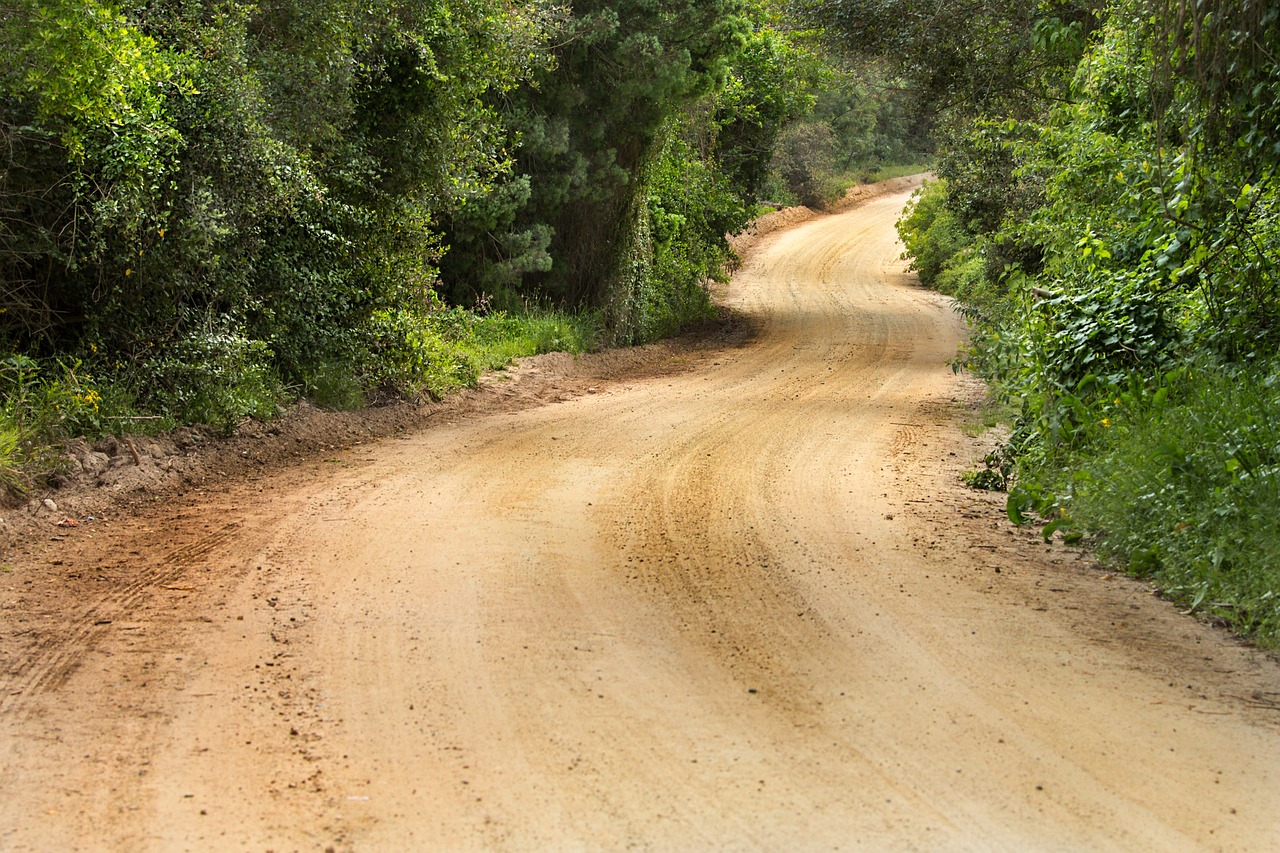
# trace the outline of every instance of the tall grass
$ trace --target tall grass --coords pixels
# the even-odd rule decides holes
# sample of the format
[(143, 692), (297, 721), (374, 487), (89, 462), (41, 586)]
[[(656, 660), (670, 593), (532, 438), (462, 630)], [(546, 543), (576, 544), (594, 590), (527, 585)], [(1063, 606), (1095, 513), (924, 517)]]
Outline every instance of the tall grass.
[(7, 412), (0, 414), (0, 491), (15, 494), (23, 494), (29, 485), (23, 472), (24, 462), (21, 446), (21, 434), (14, 426)]
[(91, 378), (79, 372), (79, 363), (69, 366), (58, 361), (44, 367), (29, 357), (16, 354), (0, 360), (0, 496), (23, 497), (30, 491), (35, 478), (56, 468), (59, 463), (56, 442), (79, 430), (81, 424), (96, 422), (100, 413), (101, 394)]
[(1142, 395), (1122, 395), (1097, 413), (1100, 428), (1086, 450), (1071, 461), (1072, 481), (1060, 493), (1070, 493), (1070, 510), (1076, 522), (1094, 533), (1101, 550), (1127, 567), (1132, 573), (1153, 579), (1165, 593), (1193, 611), (1219, 619), (1268, 648), (1280, 645), (1280, 361), (1251, 369), (1221, 366), (1203, 360), (1170, 375), (1164, 385)]
[(457, 341), (458, 346), (472, 358), (480, 370), (502, 369), (518, 358), (553, 352), (582, 353), (596, 348), (603, 332), (599, 317), (589, 313), (572, 314), (551, 309), (533, 308), (517, 314), (496, 312), (478, 316), (470, 323), (466, 334)]
[(53, 360), (43, 364), (21, 354), (0, 360), (0, 491), (20, 498), (58, 469), (60, 442), (79, 435), (94, 439), (113, 432), (145, 430), (151, 432), (199, 423), (230, 431), (246, 417), (271, 418), (282, 404), (299, 395), (329, 409), (355, 409), (388, 396), (440, 398), (475, 383), (484, 371), (505, 368), (514, 358), (556, 351), (579, 353), (596, 348), (603, 334), (599, 315), (568, 313), (533, 307), (519, 313), (470, 311), (453, 307), (427, 315), (388, 315), (374, 317), (385, 346), (367, 358), (319, 364), (302, 386), (286, 389), (273, 376), (266, 347), (212, 337), (207, 345), (177, 347), (162, 358), (131, 367), (92, 375), (77, 362), (71, 367)]

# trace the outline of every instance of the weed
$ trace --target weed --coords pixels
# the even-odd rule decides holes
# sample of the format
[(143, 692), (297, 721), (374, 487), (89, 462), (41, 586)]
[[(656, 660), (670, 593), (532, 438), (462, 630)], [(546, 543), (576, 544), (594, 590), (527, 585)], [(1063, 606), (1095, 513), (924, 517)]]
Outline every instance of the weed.
[(59, 463), (55, 447), (59, 440), (77, 432), (82, 424), (97, 424), (102, 416), (103, 396), (94, 382), (81, 372), (79, 362), (70, 366), (55, 362), (45, 366), (25, 355), (12, 355), (0, 362), (0, 469), (0, 485), (17, 497), (29, 493), (37, 473), (56, 469)]
[(1007, 491), (1013, 478), (1016, 467), (1016, 458), (1008, 443), (1002, 443), (983, 458), (984, 468), (963, 473), (962, 480), (972, 488), (988, 491)]

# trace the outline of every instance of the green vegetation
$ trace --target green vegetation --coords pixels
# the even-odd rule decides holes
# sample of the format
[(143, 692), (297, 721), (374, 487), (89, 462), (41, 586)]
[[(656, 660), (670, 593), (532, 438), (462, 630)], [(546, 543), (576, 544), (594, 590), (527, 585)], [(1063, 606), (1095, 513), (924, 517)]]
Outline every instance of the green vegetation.
[(845, 175), (855, 178), (850, 183), (860, 183), (865, 184), (891, 180), (898, 178), (920, 175), (929, 171), (931, 166), (924, 162), (908, 162), (904, 163), (872, 163), (864, 166), (851, 173)]
[(1071, 456), (1072, 481), (1040, 475), (1031, 486), (1071, 497), (1063, 503), (1080, 524), (1107, 531), (1102, 546), (1135, 573), (1157, 577), (1167, 592), (1193, 609), (1220, 619), (1271, 644), (1280, 633), (1280, 566), (1280, 529), (1273, 514), (1280, 504), (1280, 364), (1268, 369), (1211, 362), (1189, 364), (1114, 398), (1109, 406), (1094, 406), (1105, 415), (1093, 426), (1089, 450)]
[[(922, 282), (956, 296), (973, 322), (972, 342), (960, 361), (990, 379), (1000, 400), (1017, 410), (1008, 444), (973, 479), (992, 486), (1010, 478), (1009, 515), (1018, 523), (1038, 518), (1046, 535), (1093, 543), (1134, 573), (1154, 579), (1169, 596), (1272, 647), (1280, 641), (1280, 549), (1274, 520), (1280, 512), (1280, 394), (1280, 226), (1280, 65), (1280, 9), (1258, 0), (1223, 6), (1179, 0), (938, 4), (926, 27), (919, 2), (821, 4), (812, 11), (847, 48), (895, 63), (925, 100), (936, 105), (944, 143), (935, 172), (943, 179), (923, 189), (899, 226)], [(878, 14), (904, 23), (891, 26), (864, 28)]]
[[(591, 0), (511, 4), (495, 0), (371, 0), (176, 2), (165, 0), (20, 0), (0, 17), (0, 246), (0, 481), (21, 492), (53, 464), (52, 444), (68, 437), (204, 423), (226, 431), (302, 396), (326, 407), (354, 408), (379, 399), (444, 395), (520, 354), (650, 341), (709, 315), (707, 287), (734, 263), (725, 235), (740, 230), (775, 186), (788, 193), (776, 163), (797, 163), (830, 194), (835, 175), (902, 160), (921, 148), (904, 99), (879, 75), (838, 71), (813, 34), (797, 26), (774, 0)], [(831, 139), (817, 160), (802, 139)]]
[(904, 93), (882, 67), (866, 65), (815, 68), (820, 80), (812, 112), (785, 128), (779, 139), (764, 195), (784, 205), (802, 204), (819, 209), (841, 197), (849, 186), (928, 170), (921, 164), (931, 152), (930, 126), (911, 93)]

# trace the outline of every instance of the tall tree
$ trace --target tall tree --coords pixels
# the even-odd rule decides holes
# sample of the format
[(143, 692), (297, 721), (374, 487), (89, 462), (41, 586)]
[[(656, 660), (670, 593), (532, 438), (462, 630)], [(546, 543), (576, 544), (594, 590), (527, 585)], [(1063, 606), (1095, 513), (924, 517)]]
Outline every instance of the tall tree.
[(572, 17), (553, 69), (544, 75), (537, 86), (514, 93), (508, 107), (523, 144), (517, 156), (520, 172), (529, 176), (529, 201), (518, 218), (525, 228), (545, 223), (553, 266), (540, 277), (546, 293), (575, 305), (604, 305), (636, 214), (643, 169), (661, 148), (663, 128), (678, 110), (725, 80), (729, 58), (741, 44), (746, 30), (742, 0), (612, 0), (579, 0), (570, 4)]

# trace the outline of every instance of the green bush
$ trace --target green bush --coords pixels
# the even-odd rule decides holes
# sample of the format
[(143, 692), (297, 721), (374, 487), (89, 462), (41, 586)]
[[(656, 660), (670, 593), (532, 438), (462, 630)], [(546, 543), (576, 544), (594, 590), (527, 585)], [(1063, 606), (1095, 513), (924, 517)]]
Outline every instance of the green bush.
[(601, 333), (599, 316), (591, 313), (573, 314), (531, 307), (519, 313), (498, 311), (481, 314), (456, 307), (437, 306), (431, 313), (381, 312), (374, 314), (372, 336), (380, 343), (369, 363), (367, 382), (379, 397), (413, 397), (423, 394), (437, 400), (459, 389), (475, 385), (482, 371), (503, 368), (516, 358), (556, 351), (579, 353), (594, 348)]
[(978, 245), (970, 245), (962, 248), (950, 257), (939, 271), (933, 285), (939, 292), (950, 295), (967, 304), (982, 305), (989, 304), (996, 295), (993, 291), (988, 274), (989, 263), (982, 248)]
[(423, 393), (436, 400), (461, 388), (474, 384), (480, 373), (479, 365), (468, 354), (449, 343), (445, 338), (439, 325), (431, 321), (430, 316), (402, 311), (378, 311), (370, 320), (369, 336), (377, 342), (369, 366), (369, 387), (384, 397), (415, 397)]
[(298, 388), (301, 396), (320, 408), (332, 411), (355, 411), (367, 405), (368, 399), (365, 377), (352, 370), (352, 361), (318, 361), (301, 374)]
[(139, 405), (164, 417), (166, 425), (203, 424), (228, 432), (246, 418), (268, 419), (276, 413), (282, 390), (271, 367), (272, 353), (263, 342), (250, 339), (231, 323), (224, 323), (188, 336), (127, 374), (127, 380), (136, 383), (135, 392)]
[[(910, 259), (910, 268), (917, 272), (923, 285), (941, 289), (941, 278), (957, 255), (974, 244), (974, 237), (966, 233), (956, 215), (948, 207), (947, 185), (945, 181), (929, 181), (915, 192), (897, 225), (898, 234), (904, 245), (906, 254)], [(954, 274), (946, 282), (951, 283), (954, 279)]]
[(779, 137), (774, 155), (774, 167), (788, 193), (801, 204), (820, 210), (839, 197), (842, 188), (835, 174), (835, 135), (830, 125), (824, 122), (799, 122), (786, 129)]

